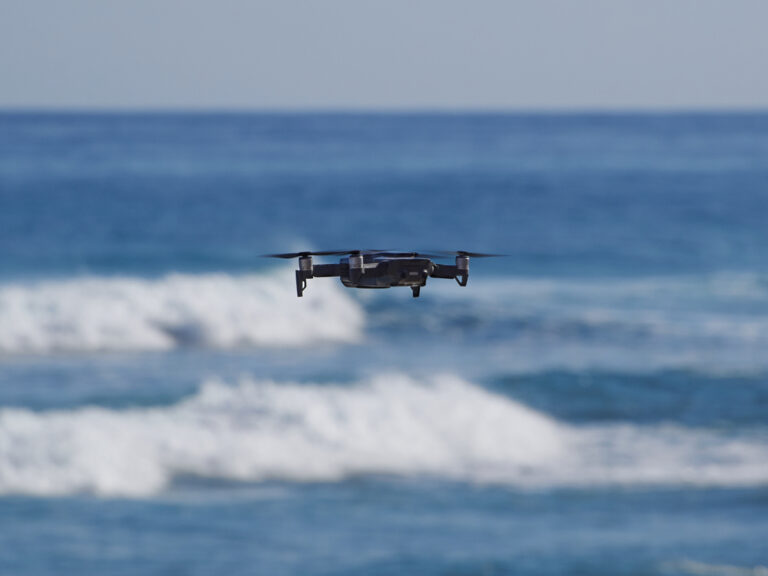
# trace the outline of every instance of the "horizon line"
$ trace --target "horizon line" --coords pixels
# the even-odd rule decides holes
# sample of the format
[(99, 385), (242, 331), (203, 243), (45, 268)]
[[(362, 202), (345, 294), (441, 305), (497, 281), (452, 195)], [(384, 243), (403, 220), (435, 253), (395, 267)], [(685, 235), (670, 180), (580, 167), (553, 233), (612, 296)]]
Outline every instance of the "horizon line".
[(0, 105), (0, 114), (70, 114), (74, 115), (103, 114), (125, 115), (156, 114), (244, 115), (248, 114), (259, 115), (542, 115), (625, 115), (744, 114), (768, 114), (768, 105), (760, 107), (732, 106), (628, 106), (521, 107), (443, 106), (380, 106), (308, 106), (304, 107), (238, 106), (116, 106), (48, 106)]

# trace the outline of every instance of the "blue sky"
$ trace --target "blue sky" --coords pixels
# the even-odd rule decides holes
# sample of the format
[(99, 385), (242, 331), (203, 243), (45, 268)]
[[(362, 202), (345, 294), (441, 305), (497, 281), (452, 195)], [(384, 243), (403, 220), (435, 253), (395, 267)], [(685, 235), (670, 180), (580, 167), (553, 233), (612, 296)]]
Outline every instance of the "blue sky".
[(4, 0), (0, 6), (0, 107), (153, 108), (421, 109), (768, 108), (768, 2), (760, 0), (643, 0), (572, 0), (504, 1), (404, 0), (248, 1), (150, 0)]

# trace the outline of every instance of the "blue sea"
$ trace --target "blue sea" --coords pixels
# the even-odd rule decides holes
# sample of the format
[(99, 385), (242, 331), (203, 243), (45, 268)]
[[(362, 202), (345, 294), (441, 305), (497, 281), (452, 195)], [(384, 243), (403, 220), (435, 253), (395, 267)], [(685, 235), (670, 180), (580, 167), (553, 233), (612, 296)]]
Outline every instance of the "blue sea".
[[(0, 113), (0, 575), (152, 575), (650, 575), (759, 576), (768, 574), (768, 113), (697, 114), (19, 113)], [(303, 298), (295, 298), (294, 263), (260, 257), (273, 251), (362, 249), (471, 250), (507, 254), (504, 258), (472, 259), (469, 286), (432, 278), (416, 300), (407, 289), (360, 291), (344, 288), (337, 279), (312, 279)]]

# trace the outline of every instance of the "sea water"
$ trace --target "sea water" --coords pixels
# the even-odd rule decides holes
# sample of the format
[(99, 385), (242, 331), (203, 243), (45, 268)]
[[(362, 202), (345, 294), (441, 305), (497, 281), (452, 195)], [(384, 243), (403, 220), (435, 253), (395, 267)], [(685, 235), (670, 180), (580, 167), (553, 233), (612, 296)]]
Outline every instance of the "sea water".
[[(185, 114), (179, 113), (107, 114), (0, 114), (0, 574), (42, 574), (566, 574), (754, 575), (768, 573), (768, 114)], [(294, 263), (261, 258), (269, 252), (358, 248), (485, 251), (508, 254), (504, 259), (472, 259), (469, 286), (432, 278), (416, 300), (407, 289), (362, 292), (344, 288), (337, 279), (311, 279), (303, 299), (295, 298)]]

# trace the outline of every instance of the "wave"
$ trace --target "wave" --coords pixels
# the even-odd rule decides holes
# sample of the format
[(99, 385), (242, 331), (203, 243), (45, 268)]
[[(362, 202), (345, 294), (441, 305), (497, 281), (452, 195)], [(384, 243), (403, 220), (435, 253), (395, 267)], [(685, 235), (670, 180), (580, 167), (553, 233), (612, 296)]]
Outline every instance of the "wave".
[(749, 273), (720, 273), (697, 276), (589, 279), (581, 278), (530, 278), (478, 279), (466, 293), (457, 291), (455, 286), (429, 286), (443, 300), (450, 300), (452, 305), (442, 317), (452, 321), (457, 317), (472, 320), (476, 323), (503, 322), (535, 334), (561, 334), (565, 336), (588, 336), (597, 332), (626, 337), (727, 339), (744, 343), (768, 343), (768, 276)]
[(488, 362), (504, 372), (538, 372), (546, 370), (580, 370), (591, 369), (639, 372), (674, 369), (692, 369), (715, 373), (763, 371), (768, 365), (764, 351), (768, 345), (768, 276), (750, 273), (721, 273), (708, 275), (631, 278), (522, 278), (477, 277), (463, 290), (454, 284), (434, 282), (428, 285), (418, 306), (394, 306), (382, 295), (360, 295), (366, 306), (368, 327), (371, 332), (385, 330), (406, 337), (417, 328), (428, 335), (472, 349), (474, 356), (488, 357)]
[[(412, 301), (407, 290), (351, 291), (332, 280), (314, 281), (306, 298), (295, 298), (291, 268), (272, 273), (247, 275), (171, 275), (153, 280), (137, 278), (84, 278), (0, 285), (0, 355), (76, 352), (165, 350), (187, 347), (226, 349), (248, 347), (297, 347), (331, 343), (357, 343), (370, 334), (371, 355), (388, 365), (405, 362), (402, 349), (415, 350), (448, 367), (475, 365), (504, 373), (600, 369), (640, 372), (673, 369), (690, 369), (721, 373), (762, 371), (768, 368), (768, 278), (757, 274), (724, 273), (691, 277), (669, 277), (630, 279), (554, 279), (478, 277), (464, 290), (451, 283), (431, 282), (419, 301)], [(450, 363), (468, 356), (473, 362)]]
[(684, 561), (672, 562), (667, 563), (661, 567), (664, 572), (670, 572), (676, 574), (689, 574), (695, 576), (768, 576), (768, 567), (760, 565), (752, 566), (740, 566), (720, 564), (714, 564), (699, 562), (691, 560), (682, 560)]
[(768, 446), (760, 434), (732, 436), (723, 433), (670, 426), (645, 427), (628, 425), (580, 427), (566, 425), (521, 404), (449, 375), (419, 382), (402, 375), (389, 375), (352, 385), (283, 384), (245, 380), (232, 387), (216, 380), (205, 383), (198, 393), (172, 406), (123, 410), (88, 407), (66, 411), (34, 412), (23, 409), (0, 410), (0, 494), (61, 495), (84, 492), (107, 496), (149, 496), (167, 488), (177, 478), (186, 476), (252, 482), (276, 479), (295, 481), (338, 481), (356, 475), (375, 474), (437, 477), (462, 481), (496, 483), (525, 488), (607, 485), (667, 485), (744, 486), (768, 484)]
[(171, 275), (155, 280), (135, 278), (88, 278), (47, 281), (30, 284), (7, 284), (0, 287), (0, 354), (17, 354), (65, 352), (164, 350), (188, 346), (223, 348), (255, 346), (300, 346), (328, 342), (353, 342), (359, 339), (364, 325), (364, 311), (338, 284), (330, 282), (313, 284), (311, 298), (297, 299), (293, 289), (294, 281), (292, 273), (282, 271), (272, 274), (235, 276), (229, 275)]

